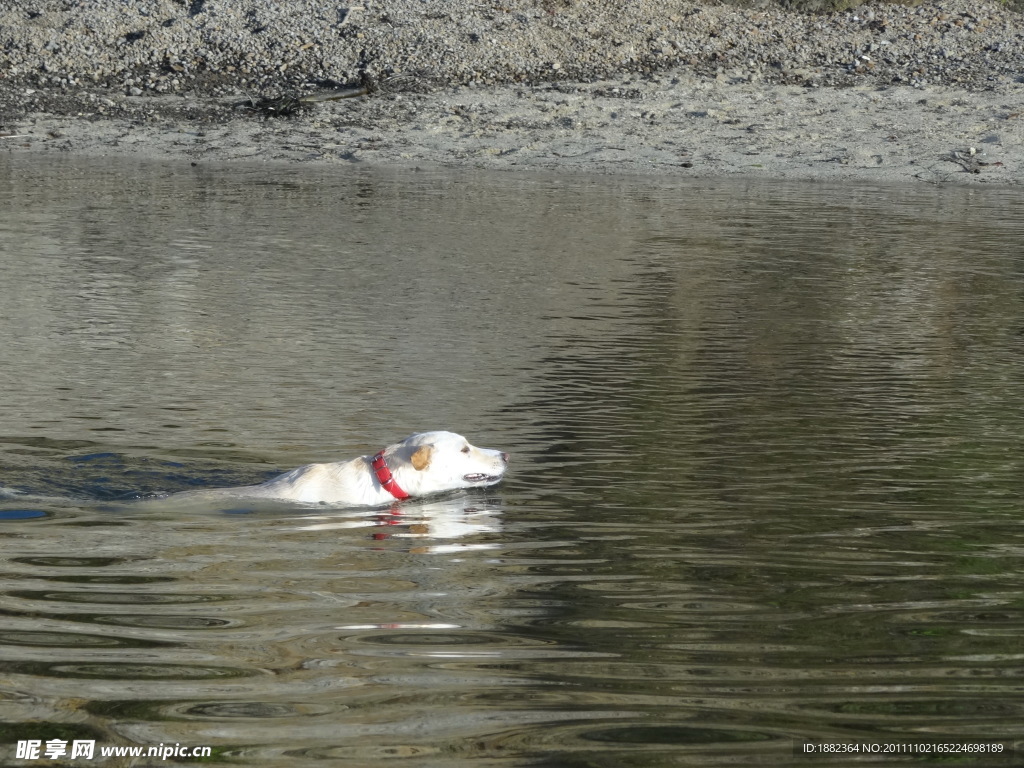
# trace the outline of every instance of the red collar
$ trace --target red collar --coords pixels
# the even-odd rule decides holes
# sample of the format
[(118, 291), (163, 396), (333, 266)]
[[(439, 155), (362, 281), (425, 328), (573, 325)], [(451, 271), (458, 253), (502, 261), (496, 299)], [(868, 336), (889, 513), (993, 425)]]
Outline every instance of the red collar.
[(384, 457), (384, 450), (373, 456), (371, 465), (376, 476), (382, 487), (397, 499), (402, 500), (410, 498), (410, 495), (403, 490), (397, 483), (393, 477)]

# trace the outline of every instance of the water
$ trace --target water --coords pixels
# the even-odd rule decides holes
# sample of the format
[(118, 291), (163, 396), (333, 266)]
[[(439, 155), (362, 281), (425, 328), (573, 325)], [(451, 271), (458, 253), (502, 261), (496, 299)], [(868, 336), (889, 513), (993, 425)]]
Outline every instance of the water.
[[(18, 740), (93, 740), (100, 746), (211, 746), (209, 762), (251, 766), (363, 765), (632, 766), (939, 764), (938, 754), (803, 754), (804, 742), (920, 750), (933, 743), (995, 743), (1004, 751), (960, 764), (1019, 764), (1024, 733), (1024, 589), (1020, 435), (1024, 432), (1024, 199), (1019, 191), (902, 187), (884, 188), (594, 178), (119, 164), (12, 158), (0, 160), (0, 537), (0, 754), (11, 760)], [(298, 464), (367, 454), (414, 431), (444, 427), (514, 455), (507, 481), (495, 488), (373, 510), (176, 508), (143, 497), (166, 491), (255, 482)], [(130, 763), (195, 766), (189, 758)]]

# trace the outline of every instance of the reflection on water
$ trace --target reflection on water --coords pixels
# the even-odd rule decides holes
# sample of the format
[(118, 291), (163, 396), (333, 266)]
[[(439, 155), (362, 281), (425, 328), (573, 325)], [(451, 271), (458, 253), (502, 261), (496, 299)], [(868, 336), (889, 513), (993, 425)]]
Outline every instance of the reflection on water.
[[(665, 180), (354, 173), (304, 169), (97, 165), (18, 159), (0, 162), (0, 379), (0, 613), (0, 712), (7, 746), (21, 739), (95, 739), (99, 745), (212, 745), (215, 762), (275, 766), (403, 759), (422, 767), (485, 759), (494, 765), (619, 766), (814, 764), (793, 752), (802, 742), (1022, 741), (1021, 435), (1024, 431), (1022, 201), (1019, 191), (673, 183)], [(296, 465), (369, 453), (412, 431), (448, 428), (513, 454), (508, 480), (492, 489), (363, 510), (279, 506), (175, 507), (151, 497), (160, 492), (257, 482)], [(829, 756), (827, 765), (854, 764), (864, 755)], [(1015, 764), (1008, 751), (975, 762)]]

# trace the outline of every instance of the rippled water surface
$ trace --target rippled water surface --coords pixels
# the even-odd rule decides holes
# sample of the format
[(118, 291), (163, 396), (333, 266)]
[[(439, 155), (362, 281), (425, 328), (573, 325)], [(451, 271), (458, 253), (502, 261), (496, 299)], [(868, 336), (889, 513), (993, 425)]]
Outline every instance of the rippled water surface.
[[(100, 745), (210, 745), (210, 762), (251, 766), (659, 766), (893, 764), (911, 755), (803, 755), (802, 744), (1001, 743), (1004, 753), (959, 764), (1014, 764), (1014, 741), (1024, 739), (1024, 580), (1021, 451), (1024, 417), (1024, 199), (1019, 191), (698, 183), (600, 178), (126, 165), (0, 159), (0, 755), (12, 760), (18, 740), (93, 740)], [(367, 454), (414, 431), (447, 427), (513, 456), (503, 485), (380, 509), (175, 507), (152, 497), (160, 492), (257, 482), (291, 466)], [(197, 765), (173, 758), (130, 765)]]

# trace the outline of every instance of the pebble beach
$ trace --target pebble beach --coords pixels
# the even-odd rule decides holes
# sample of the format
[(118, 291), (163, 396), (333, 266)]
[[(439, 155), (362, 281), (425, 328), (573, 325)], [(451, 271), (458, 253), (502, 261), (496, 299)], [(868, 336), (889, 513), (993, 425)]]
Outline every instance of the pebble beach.
[(472, 1), (362, 0), (357, 4), (207, 0), (130, 0), (114, 4), (97, 0), (14, 0), (0, 9), (0, 152), (128, 156), (193, 162), (270, 161), (503, 169), (916, 182), (1020, 184), (1024, 175), (1024, 17), (1007, 5), (950, 0), (916, 5), (873, 4), (812, 13), (769, 6), (698, 5), (662, 0), (625, 3), (536, 0)]

